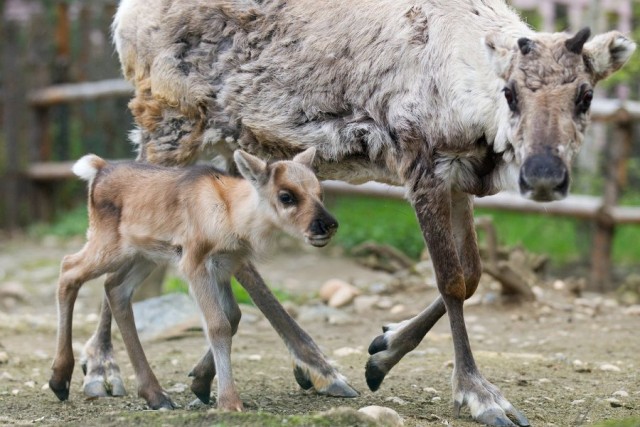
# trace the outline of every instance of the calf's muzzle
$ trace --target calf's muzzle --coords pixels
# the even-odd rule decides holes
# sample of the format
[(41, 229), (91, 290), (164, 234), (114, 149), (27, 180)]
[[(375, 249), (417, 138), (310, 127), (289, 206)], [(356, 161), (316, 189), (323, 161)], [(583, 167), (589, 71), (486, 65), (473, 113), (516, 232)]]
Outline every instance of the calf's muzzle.
[(322, 247), (326, 245), (337, 231), (338, 223), (336, 219), (323, 208), (317, 210), (317, 214), (311, 222), (307, 231), (305, 234), (306, 240), (312, 245), (318, 247)]

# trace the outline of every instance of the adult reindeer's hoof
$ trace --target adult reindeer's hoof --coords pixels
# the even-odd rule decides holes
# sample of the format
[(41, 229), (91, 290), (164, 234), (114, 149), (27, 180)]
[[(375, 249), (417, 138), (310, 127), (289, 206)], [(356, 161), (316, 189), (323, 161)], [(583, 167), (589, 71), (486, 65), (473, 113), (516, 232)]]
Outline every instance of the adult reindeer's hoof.
[(353, 398), (359, 396), (359, 393), (347, 383), (345, 379), (338, 373), (334, 371), (331, 375), (324, 375), (318, 372), (312, 371), (308, 367), (298, 365), (294, 367), (294, 377), (302, 389), (307, 390), (314, 389), (317, 393), (333, 397)]
[[(518, 410), (505, 399), (499, 389), (482, 377), (470, 377), (466, 376), (456, 377), (454, 373), (454, 416), (459, 417), (461, 409), (465, 406), (469, 407), (472, 417), (479, 422), (491, 426), (507, 426), (512, 427), (519, 426), (524, 427), (531, 426), (525, 415)], [(510, 418), (509, 415), (516, 421), (515, 425)]]
[(215, 375), (215, 369), (204, 369), (199, 365), (195, 366), (188, 375), (188, 376), (193, 378), (190, 389), (203, 404), (210, 404), (211, 385)]
[(368, 359), (365, 369), (365, 377), (370, 390), (375, 391), (379, 388), (385, 377), (388, 373), (402, 358), (407, 353), (415, 348), (419, 342), (402, 338), (394, 341), (400, 332), (401, 328), (408, 324), (408, 320), (403, 322), (382, 326), (383, 334), (376, 337), (371, 343), (368, 349), (368, 353), (372, 356)]

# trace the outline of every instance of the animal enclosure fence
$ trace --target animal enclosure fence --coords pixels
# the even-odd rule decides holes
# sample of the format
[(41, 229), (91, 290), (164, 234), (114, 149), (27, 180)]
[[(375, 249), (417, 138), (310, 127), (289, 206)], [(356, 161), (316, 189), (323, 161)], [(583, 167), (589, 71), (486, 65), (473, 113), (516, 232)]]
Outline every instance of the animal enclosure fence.
[[(110, 158), (133, 157), (132, 150), (125, 137), (132, 124), (132, 119), (127, 107), (130, 91), (123, 97), (114, 92), (112, 86), (122, 84), (121, 80), (110, 81), (120, 77), (119, 63), (111, 42), (110, 27), (117, 5), (117, 0), (67, 1), (8, 0), (0, 3), (2, 14), (0, 25), (2, 55), (0, 116), (2, 131), (0, 146), (0, 228), (12, 229), (24, 226), (36, 220), (50, 218), (54, 204), (66, 204), (77, 185), (71, 182), (55, 186), (60, 177), (52, 163), (74, 159), (89, 151)], [(98, 85), (92, 83), (76, 86), (64, 85), (100, 81)], [(46, 168), (36, 166), (44, 162), (51, 164)]]
[[(118, 61), (110, 41), (110, 25), (118, 2), (113, 0), (70, 1), (6, 0), (0, 27), (2, 36), (1, 115), (3, 133), (0, 148), (0, 229), (14, 229), (38, 220), (50, 220), (55, 206), (65, 203), (68, 197), (61, 197), (83, 184), (68, 189), (71, 160), (90, 151), (108, 158), (132, 158), (132, 149), (126, 141), (126, 134), (133, 124), (126, 105), (133, 88), (121, 79)], [(640, 122), (640, 104), (613, 100), (596, 100), (593, 105), (593, 120), (610, 125), (613, 135), (604, 147), (603, 157), (607, 159), (604, 188), (600, 197), (574, 196), (563, 202), (547, 205), (534, 204), (506, 194), (477, 200), (477, 205), (521, 212), (534, 212), (578, 218), (594, 222), (595, 228), (591, 257), (591, 281), (597, 289), (605, 290), (611, 287), (611, 253), (616, 224), (640, 224), (640, 207), (618, 207), (620, 195), (625, 186), (635, 126)], [(375, 186), (347, 187), (341, 184), (327, 183), (327, 190), (339, 192), (363, 192), (396, 197), (402, 195), (401, 189), (383, 189)]]

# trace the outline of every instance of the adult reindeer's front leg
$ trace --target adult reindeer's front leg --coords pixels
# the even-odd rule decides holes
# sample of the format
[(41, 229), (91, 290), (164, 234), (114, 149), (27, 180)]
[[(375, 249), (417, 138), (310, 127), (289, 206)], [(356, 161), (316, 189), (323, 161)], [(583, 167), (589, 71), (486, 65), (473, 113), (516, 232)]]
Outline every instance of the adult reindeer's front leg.
[[(504, 398), (498, 388), (487, 381), (478, 370), (471, 351), (463, 314), (463, 304), (466, 297), (474, 291), (477, 285), (476, 264), (480, 265), (477, 255), (462, 264), (458, 252), (466, 252), (460, 248), (467, 245), (475, 246), (475, 235), (473, 231), (470, 196), (452, 193), (448, 185), (433, 177), (423, 177), (411, 198), (432, 259), (439, 289), (449, 317), (453, 338), (455, 358), (452, 380), (455, 415), (459, 415), (460, 410), (463, 406), (468, 405), (474, 419), (485, 424), (500, 426), (514, 426), (507, 414), (512, 415), (520, 426), (529, 426), (529, 421)], [(473, 280), (468, 290), (465, 282), (466, 278)], [(458, 239), (453, 235), (456, 227)]]

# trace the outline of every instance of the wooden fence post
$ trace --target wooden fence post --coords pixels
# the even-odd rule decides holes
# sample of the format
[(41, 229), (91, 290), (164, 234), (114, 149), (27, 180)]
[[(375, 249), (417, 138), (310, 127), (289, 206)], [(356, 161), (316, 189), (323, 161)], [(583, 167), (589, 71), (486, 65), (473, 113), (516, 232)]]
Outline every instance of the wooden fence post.
[(3, 181), (5, 189), (4, 193), (5, 219), (6, 227), (11, 231), (17, 229), (21, 222), (21, 205), (23, 200), (21, 188), (20, 171), (21, 160), (19, 138), (20, 140), (20, 117), (22, 113), (17, 107), (21, 93), (21, 85), (19, 80), (23, 74), (20, 72), (19, 41), (20, 26), (16, 21), (3, 18), (3, 31), (2, 35), (3, 43), (2, 67), (3, 73), (3, 140), (5, 156), (4, 175)]
[(591, 276), (590, 285), (593, 290), (600, 292), (606, 292), (614, 290), (612, 274), (612, 248), (615, 231), (615, 222), (611, 215), (612, 209), (618, 204), (620, 193), (626, 182), (627, 176), (627, 162), (633, 139), (633, 129), (632, 122), (628, 120), (620, 120), (614, 125), (613, 138), (606, 146), (605, 151), (606, 170), (602, 209), (594, 220), (595, 228), (591, 257)]

